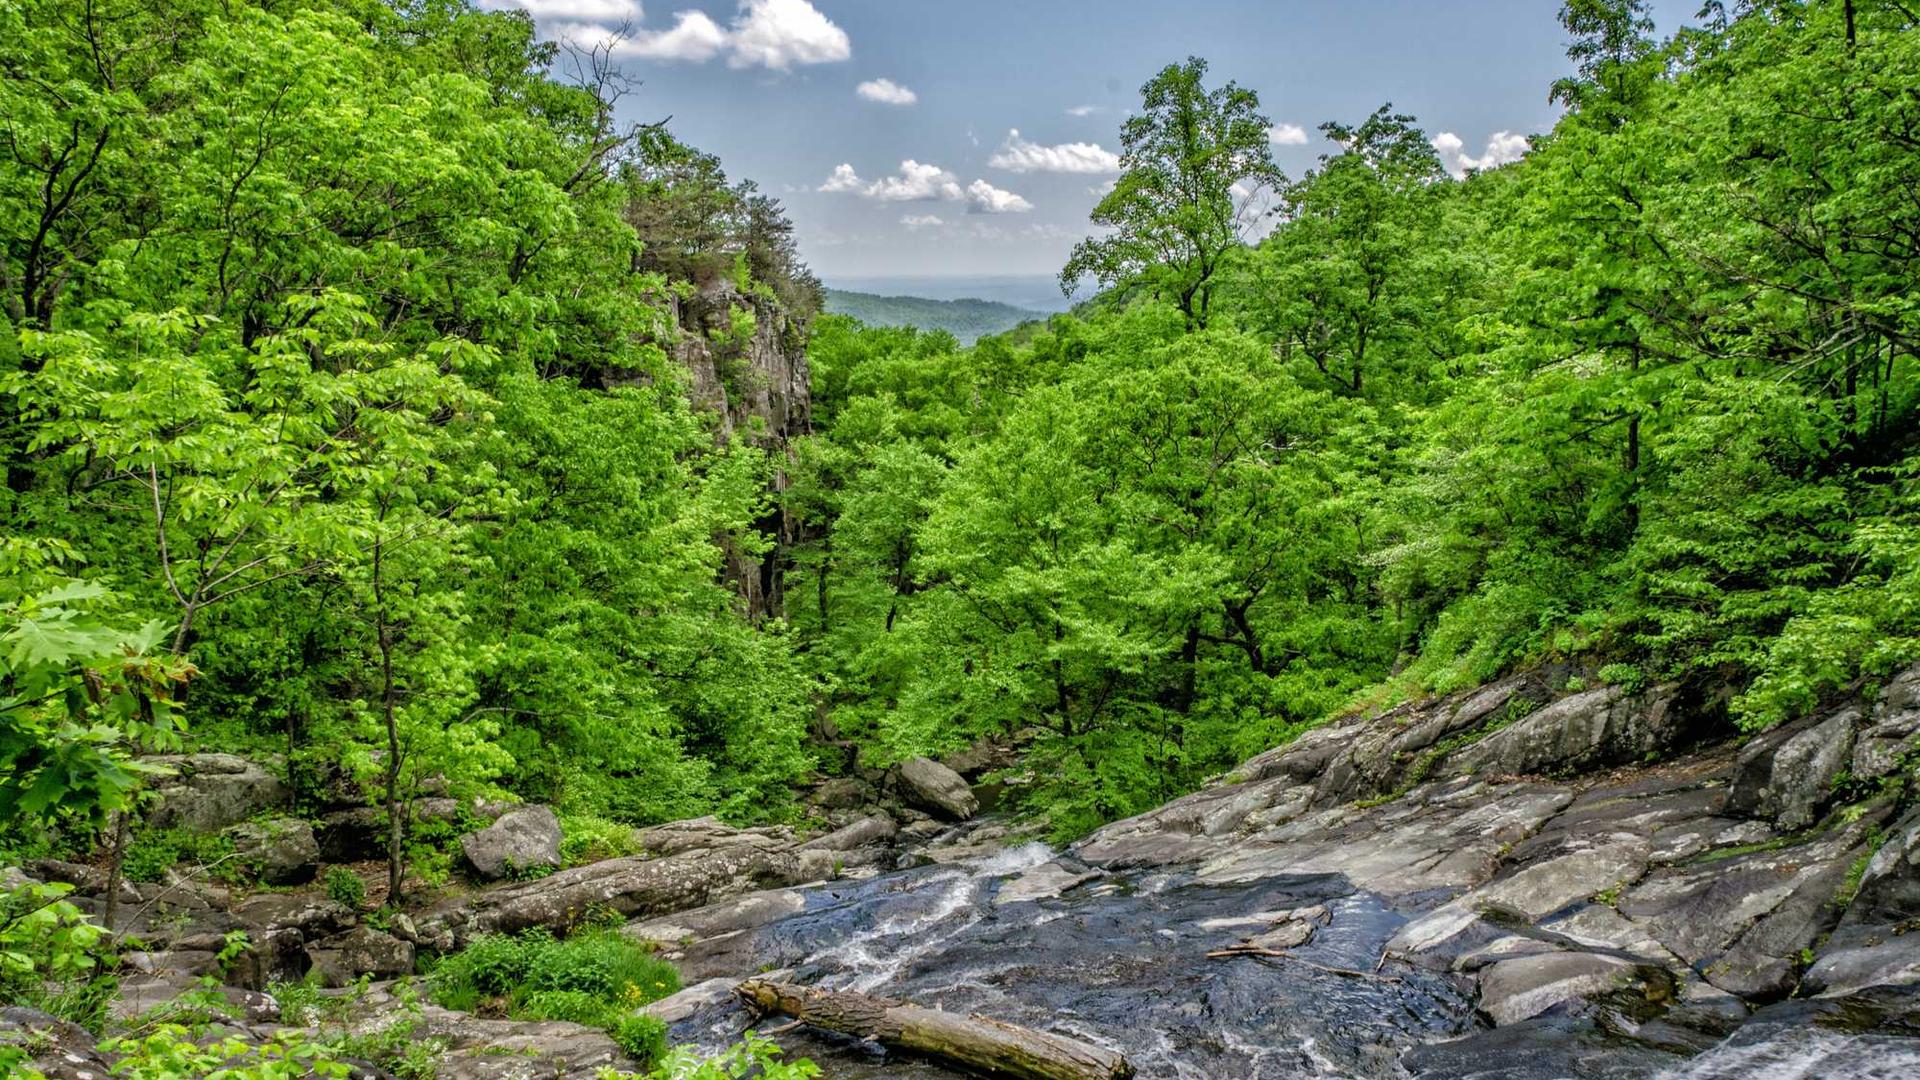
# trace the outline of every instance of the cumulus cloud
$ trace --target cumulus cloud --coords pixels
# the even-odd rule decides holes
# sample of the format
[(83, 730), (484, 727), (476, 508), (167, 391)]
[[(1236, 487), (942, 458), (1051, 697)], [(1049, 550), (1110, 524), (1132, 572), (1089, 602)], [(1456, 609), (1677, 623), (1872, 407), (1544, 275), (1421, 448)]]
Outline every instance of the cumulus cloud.
[(1018, 173), (1039, 172), (1084, 174), (1118, 173), (1122, 167), (1118, 156), (1095, 143), (1075, 142), (1047, 146), (1023, 139), (1015, 128), (988, 162), (990, 166)]
[(818, 190), (825, 193), (862, 193), (868, 185), (858, 175), (851, 163), (842, 163), (835, 168), (827, 180), (821, 184)]
[(1024, 213), (1033, 209), (1032, 204), (1020, 195), (995, 187), (983, 179), (976, 179), (965, 189), (969, 213), (1001, 214), (1006, 213)]
[(1097, 105), (1084, 104), (1067, 108), (1065, 111), (1068, 116), (1083, 118), (1102, 111), (1102, 107)]
[[(1018, 194), (995, 187), (983, 179), (977, 179), (963, 188), (954, 174), (939, 166), (909, 159), (902, 161), (897, 174), (870, 181), (861, 178), (850, 163), (839, 164), (817, 190), (821, 192), (849, 194), (879, 202), (947, 201), (966, 204), (969, 213), (1003, 214), (1028, 212), (1033, 208), (1030, 202)], [(932, 215), (920, 215), (920, 225), (931, 224)], [(912, 226), (915, 215), (910, 215), (901, 221)]]
[(806, 0), (743, 0), (741, 13), (733, 22), (728, 42), (730, 66), (738, 68), (758, 65), (784, 72), (795, 64), (814, 64), (844, 61), (851, 56), (850, 41), (846, 33)]
[(938, 216), (933, 214), (915, 215), (904, 215), (900, 220), (901, 224), (912, 230), (941, 226), (945, 224), (944, 220)]
[(1288, 123), (1281, 123), (1268, 128), (1268, 138), (1272, 144), (1280, 146), (1295, 146), (1306, 145), (1308, 141), (1308, 134), (1301, 126)]
[(1448, 171), (1457, 177), (1472, 171), (1486, 170), (1520, 160), (1530, 148), (1529, 140), (1524, 136), (1507, 131), (1499, 131), (1490, 136), (1483, 153), (1477, 157), (1467, 154), (1464, 141), (1454, 132), (1441, 132), (1430, 140)]
[(668, 30), (655, 33), (641, 33), (621, 45), (619, 52), (649, 59), (684, 61), (698, 63), (707, 61), (720, 52), (729, 41), (726, 32), (708, 16), (697, 10), (678, 12), (676, 26)]
[(540, 20), (564, 20), (580, 22), (638, 20), (642, 14), (641, 5), (635, 0), (482, 0), (481, 6), (493, 10), (522, 10)]
[(700, 10), (677, 11), (673, 27), (661, 31), (640, 25), (645, 15), (638, 0), (481, 0), (484, 7), (525, 10), (539, 21), (544, 37), (569, 40), (586, 48), (605, 47), (615, 56), (703, 63), (725, 52), (730, 66), (737, 68), (760, 66), (783, 72), (800, 65), (845, 61), (852, 55), (848, 35), (806, 0), (742, 0), (730, 24), (724, 27)]
[(958, 202), (964, 195), (955, 175), (940, 167), (908, 159), (901, 162), (899, 174), (870, 182), (863, 180), (849, 163), (839, 164), (818, 190), (827, 193), (851, 193), (874, 201), (893, 202), (946, 200)]
[(864, 193), (866, 197), (882, 201), (924, 201), (937, 199), (956, 200), (960, 197), (960, 189), (957, 179), (953, 174), (938, 166), (908, 159), (901, 162), (899, 174), (875, 181)]
[(861, 98), (878, 103), (899, 106), (911, 106), (919, 99), (914, 91), (887, 78), (880, 78), (859, 83), (855, 91)]

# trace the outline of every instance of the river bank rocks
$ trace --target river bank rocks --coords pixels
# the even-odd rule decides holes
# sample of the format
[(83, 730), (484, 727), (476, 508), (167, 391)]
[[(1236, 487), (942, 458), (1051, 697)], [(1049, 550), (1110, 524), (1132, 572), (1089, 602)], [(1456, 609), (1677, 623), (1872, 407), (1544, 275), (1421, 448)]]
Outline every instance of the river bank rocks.
[(563, 837), (560, 821), (551, 808), (540, 805), (523, 805), (507, 810), (485, 828), (463, 835), (459, 842), (468, 866), (483, 880), (491, 881), (560, 867), (562, 863), (560, 847)]
[(892, 773), (895, 785), (907, 803), (951, 821), (967, 821), (979, 811), (979, 804), (968, 782), (955, 770), (925, 757), (915, 757), (900, 763)]
[(205, 753), (152, 757), (147, 762), (171, 773), (156, 784), (154, 805), (146, 814), (146, 823), (152, 828), (175, 828), (210, 833), (244, 822), (256, 816), (284, 810), (290, 805), (291, 791), (279, 780), (282, 771), (277, 761), (262, 762), (232, 754)]
[[(768, 967), (912, 993), (950, 993), (1029, 1022), (1051, 1014), (1061, 993), (1111, 1024), (1148, 985), (1153, 1020), (1189, 1041), (1220, 1031), (1205, 1061), (1293, 1061), (1289, 1051), (1236, 1044), (1227, 1012), (1208, 1019), (1209, 1000), (1237, 1016), (1305, 977), (1409, 1002), (1411, 1025), (1344, 1048), (1346, 1065), (1438, 1078), (1478, 1069), (1490, 1054), (1539, 1065), (1498, 1076), (1639, 1076), (1799, 1019), (1873, 1033), (1920, 1018), (1920, 819), (1906, 781), (1920, 755), (1920, 666), (1879, 689), (1749, 739), (1734, 735), (1719, 695), (1679, 686), (1570, 688), (1567, 672), (1536, 672), (1448, 698), (1342, 720), (1247, 761), (1216, 785), (1052, 851), (1013, 821), (977, 817), (979, 801), (960, 772), (924, 758), (818, 785), (824, 829), (736, 828), (706, 817), (640, 830), (641, 854), (500, 882), (559, 864), (559, 820), (545, 807), (445, 807), (480, 883), (374, 925), (317, 889), (251, 892), (172, 873), (162, 883), (122, 883), (117, 925), (140, 939), (128, 956), (128, 985), (143, 1008), (212, 975), (225, 980), (250, 1032), (279, 1024), (251, 991), (310, 975), (330, 986), (397, 977), (484, 934), (618, 922), (678, 966), (690, 989), (652, 1008), (663, 1020), (709, 1034), (743, 1022), (727, 988)], [(442, 1077), (495, 1077), (507, 1045), (552, 1076), (590, 1076), (619, 1052), (591, 1028), (496, 1021), (419, 1006), (378, 982), (349, 1011), (348, 1024), (389, 1023), (397, 1010), (443, 1050)], [(324, 839), (281, 828), (259, 812), (224, 829), (260, 873), (298, 877)], [(245, 802), (232, 787), (251, 771), (218, 761), (195, 764), (176, 811), (218, 821)], [(20, 869), (38, 879), (75, 882), (77, 903), (100, 912), (107, 879), (97, 867), (43, 860)], [(1182, 1061), (1179, 1044), (1127, 1045), (1160, 1060)], [(249, 941), (237, 957), (220, 958), (234, 931)], [(1053, 990), (1022, 998), (1034, 977)]]
[[(1546, 699), (1538, 679), (1518, 677), (1471, 694), (1329, 725), (1246, 763), (1221, 784), (1096, 832), (1071, 850), (1075, 857), (1106, 872), (1183, 870), (1202, 882), (1245, 882), (1332, 873), (1409, 911), (1377, 961), (1452, 974), (1470, 983), (1480, 1015), (1497, 1028), (1582, 1009), (1600, 1009), (1622, 1030), (1658, 1020), (1650, 1040), (1710, 1041), (1739, 1025), (1753, 1010), (1798, 994), (1843, 997), (1883, 986), (1920, 987), (1920, 818), (1920, 810), (1902, 810), (1877, 782), (1911, 761), (1920, 727), (1920, 667), (1904, 671), (1872, 701), (1843, 705), (1746, 741), (1699, 746), (1716, 729), (1713, 698), (1664, 687), (1634, 695), (1610, 686)], [(1666, 754), (1659, 765), (1636, 765), (1648, 752)]]

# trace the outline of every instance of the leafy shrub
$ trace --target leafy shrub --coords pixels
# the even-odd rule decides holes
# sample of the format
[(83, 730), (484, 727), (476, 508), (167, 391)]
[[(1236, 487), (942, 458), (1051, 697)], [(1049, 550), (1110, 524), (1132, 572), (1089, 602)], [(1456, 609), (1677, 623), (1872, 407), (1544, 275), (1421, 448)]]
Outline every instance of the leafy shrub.
[(404, 1003), (411, 1017), (370, 1032), (330, 1040), (329, 1048), (335, 1055), (373, 1062), (401, 1080), (435, 1080), (440, 1057), (447, 1049), (447, 1041), (437, 1038), (423, 1038), (418, 1034), (417, 1003), (409, 1000)]
[(365, 902), (366, 888), (364, 881), (354, 872), (344, 867), (337, 866), (329, 869), (325, 879), (325, 888), (329, 899), (358, 911)]
[(597, 1026), (608, 1026), (619, 1016), (617, 1007), (589, 994), (578, 991), (538, 991), (527, 994), (515, 1010), (522, 1019), (546, 1021), (562, 1021)]
[(655, 1017), (637, 1014), (627, 1014), (621, 1016), (606, 1030), (627, 1056), (648, 1067), (653, 1067), (665, 1058), (668, 1050), (667, 1039), (667, 1025)]
[(116, 989), (104, 933), (83, 911), (66, 899), (73, 886), (62, 883), (32, 883), (0, 891), (0, 1003), (26, 1005), (97, 1030)]
[(1638, 693), (1645, 686), (1646, 676), (1643, 670), (1636, 665), (1624, 663), (1612, 663), (1601, 667), (1597, 673), (1598, 679), (1604, 684), (1620, 686), (1629, 693)]
[(571, 867), (636, 854), (641, 850), (636, 829), (631, 826), (605, 818), (585, 814), (560, 816), (562, 831), (561, 855), (564, 865)]
[(764, 1080), (811, 1080), (821, 1075), (819, 1068), (806, 1058), (789, 1062), (780, 1060), (784, 1051), (768, 1039), (750, 1032), (743, 1036), (742, 1041), (711, 1057), (702, 1059), (688, 1050), (674, 1050), (646, 1080), (735, 1080), (740, 1077), (754, 1076)]
[(525, 983), (533, 953), (553, 943), (551, 937), (543, 931), (533, 931), (523, 936), (489, 935), (479, 938), (463, 951), (443, 959), (432, 972), (432, 998), (447, 1008), (470, 1011), (483, 999), (505, 995)]
[(169, 869), (184, 862), (216, 867), (216, 876), (231, 877), (217, 873), (217, 868), (234, 853), (231, 839), (215, 834), (197, 833), (182, 829), (145, 830), (129, 839), (122, 868), (123, 875), (129, 880), (140, 882), (159, 882)]
[(594, 932), (566, 939), (536, 950), (529, 963), (526, 979), (528, 989), (578, 991), (605, 1000), (635, 1006), (659, 999), (680, 989), (676, 970), (644, 946), (616, 933)]
[(101, 1044), (101, 1050), (117, 1057), (114, 1074), (127, 1080), (177, 1080), (182, 1077), (218, 1076), (225, 1080), (281, 1080), (293, 1077), (340, 1078), (352, 1075), (352, 1067), (338, 1060), (333, 1050), (311, 1039), (307, 1033), (291, 1030), (278, 1031), (267, 1042), (252, 1044), (235, 1037), (208, 1042), (197, 1039), (187, 1026), (164, 1023), (145, 1035), (115, 1039)]
[(517, 936), (489, 935), (439, 962), (430, 977), (432, 999), (447, 1008), (472, 1012), (485, 1000), (506, 998), (507, 1013), (514, 1018), (568, 1021), (605, 1029), (636, 1060), (651, 1063), (660, 1059), (665, 1050), (665, 1028), (654, 1020), (633, 1015), (634, 1009), (675, 992), (680, 987), (678, 973), (644, 946), (610, 930), (593, 930), (562, 940), (541, 929)]

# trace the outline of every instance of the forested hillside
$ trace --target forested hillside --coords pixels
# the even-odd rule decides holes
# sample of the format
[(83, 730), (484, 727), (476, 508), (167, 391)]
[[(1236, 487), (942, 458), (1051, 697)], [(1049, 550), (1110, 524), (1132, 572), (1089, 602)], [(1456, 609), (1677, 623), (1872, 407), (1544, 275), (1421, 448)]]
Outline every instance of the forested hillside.
[(953, 335), (960, 345), (972, 345), (979, 337), (1003, 332), (1027, 322), (1044, 318), (1044, 314), (999, 302), (974, 299), (938, 300), (909, 296), (887, 296), (828, 288), (824, 293), (825, 311), (849, 317), (871, 327), (908, 327), (924, 331), (944, 331)]
[[(956, 747), (983, 735), (1031, 739), (1032, 799), (1064, 835), (1146, 808), (1344, 708), (1472, 685), (1519, 666), (1567, 658), (1625, 684), (1694, 676), (1733, 687), (1736, 723), (1765, 728), (1920, 651), (1920, 379), (1916, 379), (1920, 153), (1920, 34), (1897, 4), (1749, 4), (1659, 44), (1634, 5), (1569, 4), (1577, 73), (1552, 88), (1569, 114), (1521, 163), (1455, 181), (1413, 119), (1389, 107), (1322, 126), (1339, 149), (1298, 179), (1275, 175), (1251, 91), (1199, 87), (1204, 65), (1168, 69), (1124, 132), (1128, 170), (1094, 215), (1112, 230), (1081, 248), (1069, 270), (1119, 286), (1090, 318), (1056, 318), (1042, 334), (955, 350), (937, 337), (826, 325), (812, 349), (818, 423), (793, 495), (826, 538), (804, 548), (790, 619), (826, 685), (839, 728), (897, 754)], [(1257, 246), (1240, 244), (1234, 183), (1275, 185), (1279, 222)], [(1187, 147), (1175, 136), (1185, 114), (1202, 113), (1219, 142)]]
[(797, 262), (779, 207), (664, 131), (615, 119), (626, 86), (602, 54), (557, 54), (524, 18), (436, 4), (131, 5), (110, 21), (53, 1), (0, 7), (11, 152), (0, 172), (4, 212), (7, 688), (5, 803), (9, 814), (124, 808), (138, 777), (123, 755), (195, 745), (282, 751), (295, 786), (315, 789), (342, 771), (377, 803), (402, 806), (430, 781), (457, 794), (509, 789), (587, 814), (653, 821), (714, 810), (749, 818), (781, 816), (809, 760), (802, 745), (811, 687), (778, 624), (755, 625), (720, 568), (764, 551), (779, 430), (724, 431), (759, 420), (724, 403), (768, 396), (753, 361), (766, 348), (801, 353), (818, 288)]
[[(809, 794), (837, 780), (875, 785), (888, 765), (971, 749), (997, 762), (1009, 813), (1062, 841), (1155, 806), (1327, 720), (1555, 664), (1579, 687), (1680, 682), (1725, 705), (1726, 732), (1765, 730), (1876, 683), (1920, 655), (1920, 18), (1895, 0), (1785, 0), (1732, 4), (1663, 42), (1633, 0), (1565, 4), (1574, 73), (1549, 89), (1565, 115), (1517, 164), (1452, 177), (1417, 120), (1390, 105), (1321, 125), (1334, 150), (1298, 177), (1275, 166), (1260, 97), (1188, 59), (1157, 74), (1121, 131), (1123, 170), (1062, 276), (1105, 290), (1073, 314), (967, 345), (990, 311), (930, 333), (827, 314), (780, 205), (644, 115), (610, 53), (540, 43), (531, 19), (450, 0), (0, 0), (0, 449), (0, 866), (48, 856), (99, 867), (110, 927), (129, 856), (156, 877), (206, 838), (149, 817), (161, 755), (214, 750), (270, 762), (295, 813), (354, 807), (377, 833), (382, 921), (449, 884), (473, 807), (550, 804), (582, 860), (637, 851), (632, 828), (715, 814), (731, 825), (818, 824)], [(111, 969), (64, 935), (59, 971), (12, 958), (49, 945), (24, 917), (56, 899), (29, 886), (0, 923), (0, 989), (43, 1005), (45, 977)], [(1273, 195), (1269, 218), (1242, 213), (1250, 189)], [(97, 1024), (104, 997), (70, 1009)], [(458, 821), (419, 808), (455, 800)]]

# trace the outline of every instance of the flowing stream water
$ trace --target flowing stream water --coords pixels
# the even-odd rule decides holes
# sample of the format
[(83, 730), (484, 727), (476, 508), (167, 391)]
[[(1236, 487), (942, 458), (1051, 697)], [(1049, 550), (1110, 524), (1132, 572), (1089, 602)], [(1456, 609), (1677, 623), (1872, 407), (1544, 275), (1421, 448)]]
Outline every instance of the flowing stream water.
[[(740, 936), (727, 947), (731, 958), (803, 984), (866, 992), (1071, 1034), (1124, 1051), (1144, 1078), (1215, 1080), (1306, 1078), (1446, 1078), (1450, 1080), (1640, 1080), (1913, 1080), (1920, 1077), (1920, 1039), (1849, 1033), (1816, 1009), (1760, 1016), (1725, 1041), (1690, 1059), (1611, 1035), (1584, 1020), (1545, 1021), (1492, 1031), (1475, 1018), (1470, 990), (1452, 976), (1391, 965), (1375, 972), (1383, 947), (1399, 926), (1431, 905), (1416, 898), (1397, 907), (1334, 876), (1281, 877), (1223, 887), (1171, 872), (1101, 879), (1048, 899), (995, 903), (1006, 883), (1056, 854), (1037, 842), (964, 863), (925, 867), (807, 889), (804, 909)], [(802, 1029), (780, 1036), (791, 1053), (813, 1057), (831, 1078), (950, 1079), (954, 1074), (934, 1064), (886, 1055), (876, 1046)], [(1207, 952), (1266, 927), (1260, 914), (1323, 903), (1333, 917), (1293, 958), (1207, 958)], [(714, 1047), (739, 1036), (749, 1019), (737, 1005), (709, 1006), (675, 1026), (675, 1038)]]

